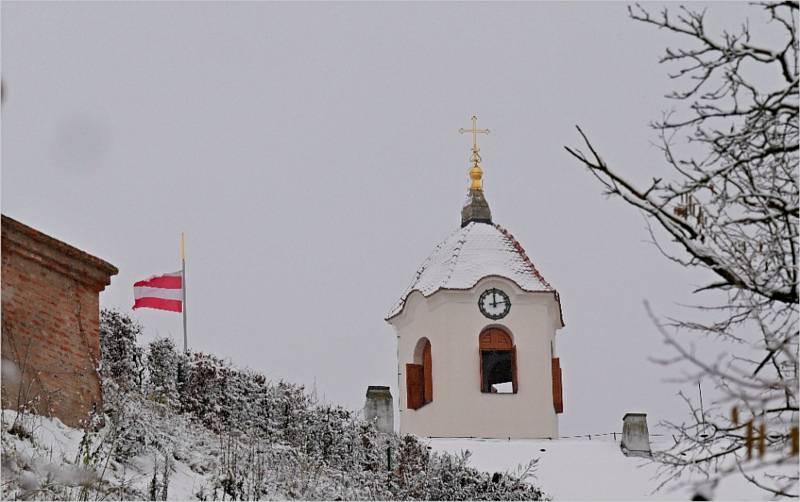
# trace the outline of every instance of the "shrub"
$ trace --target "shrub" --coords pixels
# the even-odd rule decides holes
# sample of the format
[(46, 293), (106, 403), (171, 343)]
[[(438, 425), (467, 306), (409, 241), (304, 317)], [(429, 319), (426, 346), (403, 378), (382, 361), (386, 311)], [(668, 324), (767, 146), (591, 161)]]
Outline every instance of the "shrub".
[(148, 347), (147, 356), (147, 395), (157, 402), (171, 406), (178, 406), (178, 369), (181, 363), (181, 357), (176, 350), (174, 342), (169, 338), (160, 338), (150, 343)]
[(137, 338), (142, 333), (142, 326), (134, 321), (130, 317), (115, 310), (102, 309), (100, 313), (100, 330), (101, 366), (100, 370), (101, 376), (112, 379), (124, 390), (141, 390), (144, 368), (142, 361), (142, 349), (136, 344)]

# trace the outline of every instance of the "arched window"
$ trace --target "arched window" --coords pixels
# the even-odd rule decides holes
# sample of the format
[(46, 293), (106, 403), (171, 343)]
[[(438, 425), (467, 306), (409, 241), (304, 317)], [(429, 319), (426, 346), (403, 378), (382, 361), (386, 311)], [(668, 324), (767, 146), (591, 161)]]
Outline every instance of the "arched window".
[(414, 354), (414, 364), (406, 364), (406, 381), (407, 407), (410, 409), (417, 409), (428, 403), (432, 402), (433, 397), (432, 374), (432, 363), (431, 346), (430, 342), (427, 338), (423, 338), (418, 341)]
[(490, 328), (483, 331), (479, 337), (480, 365), (481, 391), (485, 393), (516, 393), (518, 389), (517, 378), (516, 348), (513, 344), (510, 336), (504, 331), (498, 328)]

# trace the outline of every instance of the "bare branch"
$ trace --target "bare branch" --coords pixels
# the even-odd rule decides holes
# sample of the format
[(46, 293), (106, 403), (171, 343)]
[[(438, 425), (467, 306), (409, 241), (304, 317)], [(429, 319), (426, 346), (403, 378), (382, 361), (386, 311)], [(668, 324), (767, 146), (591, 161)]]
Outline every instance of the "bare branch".
[[(690, 400), (681, 394), (691, 413), (686, 423), (672, 425), (676, 439), (673, 447), (657, 456), (664, 467), (665, 484), (679, 479), (682, 471), (691, 470), (714, 482), (728, 475), (740, 475), (773, 496), (797, 496), (798, 474), (779, 471), (788, 460), (788, 430), (798, 423), (798, 250), (800, 207), (798, 172), (800, 157), (798, 78), (797, 2), (768, 2), (754, 5), (773, 32), (768, 44), (755, 39), (748, 18), (737, 29), (716, 35), (706, 27), (706, 12), (683, 6), (652, 13), (638, 4), (629, 7), (630, 18), (675, 34), (687, 46), (667, 48), (660, 62), (671, 66), (670, 77), (689, 86), (666, 94), (682, 107), (654, 123), (665, 165), (647, 187), (637, 187), (619, 168), (601, 157), (600, 151), (578, 126), (583, 149), (565, 147), (603, 186), (607, 194), (621, 199), (644, 214), (651, 239), (663, 256), (679, 266), (703, 269), (715, 275), (714, 279), (691, 288), (705, 300), (691, 307), (701, 318), (671, 318), (662, 323), (645, 307), (671, 352), (654, 361), (660, 364), (681, 366), (673, 380), (694, 385), (700, 380), (710, 383), (718, 396), (702, 414)], [(743, 431), (745, 422), (762, 421), (771, 433), (763, 440), (772, 457), (749, 462), (742, 456), (749, 441)], [(729, 344), (713, 357), (702, 357), (683, 337), (697, 335)], [(733, 419), (728, 411), (734, 406), (742, 418)]]

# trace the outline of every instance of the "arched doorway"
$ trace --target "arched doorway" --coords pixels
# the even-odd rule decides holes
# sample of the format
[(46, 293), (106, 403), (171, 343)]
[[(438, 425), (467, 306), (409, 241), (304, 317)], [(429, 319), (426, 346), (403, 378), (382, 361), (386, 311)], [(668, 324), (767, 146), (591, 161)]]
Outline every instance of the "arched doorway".
[(480, 333), (479, 340), (481, 392), (506, 394), (518, 392), (517, 374), (516, 348), (509, 334), (500, 328), (489, 328)]

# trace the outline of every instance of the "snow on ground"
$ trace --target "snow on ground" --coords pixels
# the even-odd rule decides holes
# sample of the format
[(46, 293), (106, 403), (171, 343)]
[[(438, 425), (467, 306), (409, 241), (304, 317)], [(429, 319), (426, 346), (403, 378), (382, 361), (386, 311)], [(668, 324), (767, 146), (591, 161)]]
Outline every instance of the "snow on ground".
[[(110, 486), (125, 487), (140, 494), (146, 494), (156, 461), (163, 467), (163, 458), (155, 458), (149, 454), (141, 455), (124, 464), (111, 460), (107, 463), (87, 468), (81, 460), (81, 444), (85, 434), (82, 430), (69, 427), (56, 418), (28, 415), (25, 420), (25, 430), (30, 432), (30, 438), (22, 438), (9, 431), (17, 415), (14, 410), (2, 410), (2, 421), (3, 485), (5, 490), (13, 489), (16, 483), (24, 491), (37, 489), (40, 484), (48, 478), (68, 488), (57, 493), (67, 498), (77, 498), (84, 481), (101, 480)], [(197, 492), (208, 484), (208, 475), (200, 472), (211, 470), (209, 464), (213, 456), (215, 438), (201, 428), (195, 427), (186, 420), (170, 426), (174, 428), (175, 455), (171, 460), (173, 469), (169, 482), (168, 500), (183, 500), (194, 499)], [(103, 439), (104, 430), (100, 430), (93, 440), (93, 448)]]
[[(550, 440), (504, 440), (461, 438), (437, 438), (427, 440), (433, 450), (455, 453), (465, 450), (471, 451), (470, 464), (478, 469), (493, 472), (513, 471), (533, 458), (539, 458), (533, 482), (557, 500), (690, 500), (695, 492), (687, 485), (667, 487), (653, 494), (659, 483), (657, 476), (657, 464), (645, 458), (627, 457), (622, 454), (618, 441), (611, 436)], [(714, 492), (714, 498), (720, 500), (761, 500), (771, 498), (739, 476), (732, 476), (723, 480)], [(658, 442), (652, 444), (653, 449), (669, 446)]]
[[(637, 500), (645, 498), (654, 498), (650, 494), (656, 485), (653, 478), (656, 473), (656, 467), (646, 459), (624, 456), (614, 440), (594, 439), (520, 440), (461, 439), (430, 439), (430, 446), (435, 450), (453, 452), (468, 450), (473, 453), (469, 461), (476, 469), (501, 472), (508, 470), (515, 470), (518, 466), (527, 464), (533, 457), (538, 459), (534, 482), (556, 499), (563, 500), (599, 499), (614, 500)], [(661, 493), (661, 498), (671, 498)]]
[[(502, 440), (459, 438), (425, 439), (433, 450), (458, 454), (464, 450), (470, 451), (469, 464), (479, 470), (491, 472), (517, 471), (535, 457), (539, 460), (532, 481), (556, 500), (690, 500), (695, 492), (685, 483), (678, 486), (668, 486), (654, 493), (659, 484), (657, 464), (645, 458), (627, 457), (620, 452), (619, 441), (610, 436), (591, 438), (571, 438), (554, 440)], [(144, 495), (153, 476), (155, 461), (163, 466), (163, 460), (147, 454), (141, 455), (124, 464), (112, 461), (106, 466), (96, 466), (91, 470), (83, 468), (80, 456), (83, 431), (68, 427), (55, 418), (34, 417), (26, 424), (32, 438), (22, 438), (8, 431), (16, 415), (15, 411), (3, 410), (2, 425), (3, 480), (5, 495), (20, 489), (24, 491), (35, 490), (42, 480), (48, 478), (67, 487), (67, 491), (53, 492), (61, 498), (76, 498), (80, 493), (80, 487), (87, 478), (129, 488), (129, 495)], [(173, 500), (195, 499), (202, 487), (207, 497), (210, 474), (217, 461), (214, 451), (219, 448), (218, 439), (203, 429), (181, 419), (172, 421), (168, 428), (174, 440), (173, 472), (170, 478), (168, 499)], [(712, 492), (715, 500), (765, 500), (771, 497), (739, 476), (729, 476)], [(656, 450), (665, 448), (668, 444), (656, 442), (651, 446)], [(797, 471), (797, 465), (786, 465), (786, 469)], [(284, 498), (279, 494), (272, 494), (277, 498)]]

